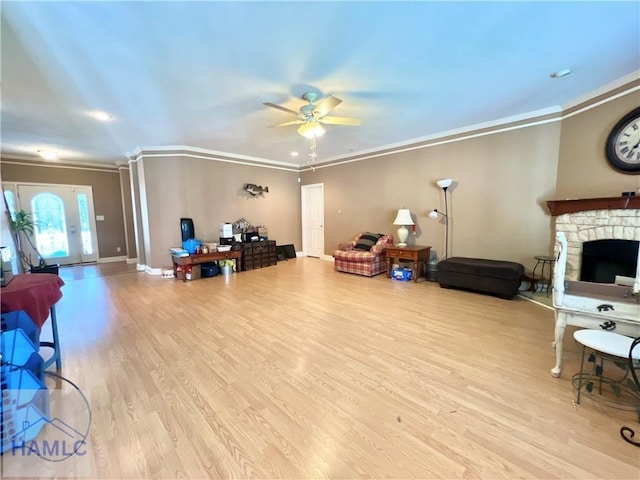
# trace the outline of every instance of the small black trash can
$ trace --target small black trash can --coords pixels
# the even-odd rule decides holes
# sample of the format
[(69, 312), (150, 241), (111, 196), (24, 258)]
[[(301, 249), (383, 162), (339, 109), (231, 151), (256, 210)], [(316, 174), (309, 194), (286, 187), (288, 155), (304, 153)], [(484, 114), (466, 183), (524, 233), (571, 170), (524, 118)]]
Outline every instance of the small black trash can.
[(209, 262), (201, 264), (201, 277), (203, 278), (207, 278), (215, 276), (219, 274), (219, 269), (218, 265), (214, 262)]

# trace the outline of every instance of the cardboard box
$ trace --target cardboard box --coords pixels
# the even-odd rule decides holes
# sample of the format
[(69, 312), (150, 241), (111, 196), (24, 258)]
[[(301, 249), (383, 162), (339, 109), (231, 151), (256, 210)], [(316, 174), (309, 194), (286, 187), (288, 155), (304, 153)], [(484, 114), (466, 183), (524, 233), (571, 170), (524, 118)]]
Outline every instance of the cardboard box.
[(397, 268), (392, 270), (392, 278), (396, 280), (405, 281), (409, 281), (413, 279), (413, 272), (411, 268)]
[(175, 277), (179, 280), (185, 280), (190, 281), (195, 280), (201, 278), (201, 265), (191, 265), (191, 273), (187, 275), (187, 265), (180, 266), (180, 270), (175, 272)]
[(187, 273), (186, 274), (186, 278), (188, 281), (191, 280), (195, 280), (201, 278), (201, 265), (197, 264), (199, 265), (192, 265), (191, 272), (191, 274)]

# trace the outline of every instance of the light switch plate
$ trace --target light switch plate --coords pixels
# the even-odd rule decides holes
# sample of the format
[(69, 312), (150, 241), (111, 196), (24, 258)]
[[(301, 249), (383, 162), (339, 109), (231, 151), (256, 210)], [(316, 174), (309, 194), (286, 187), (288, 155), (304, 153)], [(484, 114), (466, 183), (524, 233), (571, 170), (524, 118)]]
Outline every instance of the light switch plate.
[(104, 221), (105, 219), (104, 215), (97, 215), (96, 218), (97, 221)]

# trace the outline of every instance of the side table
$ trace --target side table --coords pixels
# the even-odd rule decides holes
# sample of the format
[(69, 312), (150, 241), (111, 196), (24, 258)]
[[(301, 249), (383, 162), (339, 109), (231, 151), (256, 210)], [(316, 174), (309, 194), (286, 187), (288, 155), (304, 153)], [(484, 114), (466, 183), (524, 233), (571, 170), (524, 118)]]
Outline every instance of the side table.
[[(604, 367), (605, 360), (621, 364), (628, 362), (629, 354), (633, 340), (632, 338), (612, 332), (600, 330), (583, 329), (574, 332), (574, 339), (583, 346), (580, 371), (572, 377), (572, 384), (577, 391), (575, 403), (579, 404), (583, 388), (591, 394), (597, 382), (599, 397), (591, 397), (608, 406), (639, 411), (640, 407), (640, 393), (629, 386), (627, 381), (630, 373), (628, 368), (623, 369), (614, 365), (619, 372), (618, 379), (610, 376), (605, 376)], [(589, 362), (593, 362), (592, 373), (584, 372), (585, 352), (587, 348), (593, 350), (593, 354), (589, 358)], [(631, 358), (636, 362), (640, 362), (640, 352), (634, 351)], [(603, 392), (603, 384), (609, 385), (611, 392)]]
[(52, 341), (40, 341), (40, 346), (51, 348), (54, 353), (43, 364), (44, 369), (55, 363), (57, 371), (61, 369), (62, 362), (60, 341), (59, 340), (55, 305), (62, 297), (61, 287), (64, 286), (64, 281), (57, 275), (45, 273), (23, 274), (14, 275), (13, 279), (6, 287), (2, 287), (0, 293), (1, 313), (24, 310), (40, 331), (47, 319), (51, 317)]
[[(175, 272), (177, 266), (195, 265), (210, 262), (227, 259), (235, 259), (237, 263), (237, 272), (241, 272), (243, 270), (242, 261), (242, 250), (228, 250), (230, 251), (218, 252), (212, 252), (204, 254), (196, 254), (183, 257), (172, 256), (173, 267)], [(183, 278), (183, 282), (186, 282), (186, 278)], [(177, 275), (175, 279), (179, 279)]]
[(413, 262), (414, 282), (416, 282), (422, 271), (422, 267), (426, 267), (427, 262), (429, 258), (431, 246), (407, 246), (403, 247), (397, 246), (386, 247), (385, 252), (387, 259), (387, 276), (391, 278), (391, 269), (392, 261), (395, 257), (400, 260), (410, 260)]
[[(544, 283), (543, 285), (545, 268), (548, 266), (549, 272), (549, 280), (546, 286), (546, 291), (547, 296), (548, 298), (550, 289), (553, 279), (553, 268), (555, 261), (554, 257), (540, 255), (534, 257), (537, 261), (537, 262), (533, 269), (532, 274), (533, 279), (534, 283), (539, 281), (540, 285), (540, 291), (542, 292), (544, 288)], [(536, 272), (539, 266), (541, 267), (540, 276), (538, 279), (536, 276)]]

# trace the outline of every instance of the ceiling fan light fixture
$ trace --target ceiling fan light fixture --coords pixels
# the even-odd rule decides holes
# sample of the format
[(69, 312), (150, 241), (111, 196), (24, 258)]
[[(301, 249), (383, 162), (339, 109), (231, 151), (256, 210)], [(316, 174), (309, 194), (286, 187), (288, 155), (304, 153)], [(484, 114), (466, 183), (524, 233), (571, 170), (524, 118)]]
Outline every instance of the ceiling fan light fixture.
[(342, 103), (342, 100), (331, 95), (326, 97), (316, 104), (315, 103), (319, 97), (319, 93), (309, 92), (304, 94), (302, 98), (308, 102), (308, 104), (301, 106), (298, 112), (287, 107), (269, 102), (264, 102), (263, 105), (273, 108), (295, 115), (296, 119), (279, 123), (271, 126), (277, 127), (295, 125), (299, 125), (297, 132), (302, 136), (309, 138), (317, 138), (325, 134), (327, 130), (320, 124), (345, 125), (355, 126), (361, 124), (360, 120), (356, 118), (347, 117), (327, 116), (328, 113)]
[(310, 139), (313, 138), (317, 138), (322, 136), (326, 133), (326, 129), (318, 123), (308, 123), (303, 125), (298, 129), (298, 133), (303, 136)]

